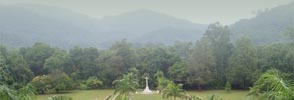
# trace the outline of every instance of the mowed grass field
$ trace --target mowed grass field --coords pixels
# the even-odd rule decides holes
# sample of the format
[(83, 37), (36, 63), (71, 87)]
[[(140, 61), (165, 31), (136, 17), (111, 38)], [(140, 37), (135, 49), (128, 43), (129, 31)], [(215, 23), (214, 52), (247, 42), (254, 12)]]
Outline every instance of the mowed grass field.
[[(48, 97), (56, 95), (63, 95), (71, 97), (75, 100), (102, 100), (107, 96), (113, 93), (113, 90), (72, 90), (74, 91), (69, 91), (65, 93), (59, 94), (53, 94), (39, 95), (37, 96), (38, 100), (47, 100), (47, 96)], [(196, 95), (201, 97), (205, 99), (210, 96), (214, 94), (219, 98), (220, 97), (224, 100), (245, 100), (247, 95), (248, 91), (244, 91), (234, 90), (229, 93), (223, 90), (208, 90), (206, 91), (188, 91), (187, 93), (191, 95)], [(160, 94), (148, 94), (150, 95), (142, 94), (135, 94), (132, 96), (132, 100), (163, 100)]]

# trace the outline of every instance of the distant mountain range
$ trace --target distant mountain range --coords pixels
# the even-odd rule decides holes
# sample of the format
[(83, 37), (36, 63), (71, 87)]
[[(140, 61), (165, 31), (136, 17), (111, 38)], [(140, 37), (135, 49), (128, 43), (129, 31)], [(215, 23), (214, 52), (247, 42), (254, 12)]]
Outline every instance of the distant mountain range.
[(155, 43), (171, 44), (177, 41), (195, 41), (200, 38), (206, 29), (207, 25), (193, 23), (186, 20), (180, 19), (167, 15), (147, 10), (140, 10), (119, 15), (97, 19), (66, 9), (41, 5), (0, 5), (0, 11), (1, 15), (0, 20), (0, 28), (1, 44), (2, 44), (14, 47), (27, 46), (34, 44), (36, 42), (44, 42), (54, 46), (65, 48), (70, 48), (74, 46), (78, 46), (85, 47), (89, 46), (100, 47), (109, 47), (113, 42), (126, 39), (131, 42), (144, 43), (150, 42)]
[[(70, 48), (74, 46), (86, 47), (90, 46), (102, 48), (108, 47), (116, 41), (126, 39), (131, 42), (140, 44), (147, 43), (153, 43), (172, 44), (176, 41), (189, 41), (194, 42), (201, 38), (208, 25), (193, 23), (189, 21), (164, 14), (148, 10), (140, 10), (126, 13), (114, 16), (105, 17), (100, 19), (93, 18), (86, 15), (62, 8), (42, 5), (0, 5), (0, 43), (7, 46), (14, 47), (30, 46), (36, 42), (44, 42), (53, 46), (57, 46), (63, 48)], [(285, 41), (283, 34), (286, 28), (294, 26), (294, 3), (289, 3), (291, 4), (284, 5), (264, 11), (265, 12), (258, 13), (256, 17), (249, 19), (243, 19), (231, 25), (230, 28), (233, 33), (232, 40), (234, 41), (242, 36), (250, 36), (256, 44), (267, 44), (269, 43)]]

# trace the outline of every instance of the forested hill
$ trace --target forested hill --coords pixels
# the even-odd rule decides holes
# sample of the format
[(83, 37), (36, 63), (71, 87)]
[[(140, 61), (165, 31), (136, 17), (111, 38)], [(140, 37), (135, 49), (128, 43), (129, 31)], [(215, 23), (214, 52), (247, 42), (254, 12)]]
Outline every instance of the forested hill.
[[(141, 10), (125, 13), (119, 15), (106, 17), (99, 19), (93, 18), (86, 15), (62, 8), (42, 5), (30, 5), (20, 4), (18, 5), (0, 5), (0, 11), (1, 15), (0, 20), (0, 43), (9, 47), (17, 47), (30, 46), (37, 42), (42, 42), (63, 48), (72, 48), (73, 46), (88, 47), (98, 47), (103, 48), (108, 47), (116, 41), (124, 39), (134, 43), (146, 43), (151, 42), (155, 43), (172, 44), (176, 41), (190, 41), (194, 42), (201, 38), (208, 25), (196, 24), (188, 21), (164, 14), (147, 10)], [(288, 28), (294, 25), (294, 3), (280, 6), (257, 13), (256, 17), (249, 19), (243, 19), (231, 25), (230, 28), (233, 34), (231, 39), (234, 41), (243, 36), (251, 37), (255, 44), (261, 45), (270, 43), (287, 41), (282, 33)]]
[(292, 27), (294, 26), (294, 2), (291, 3), (286, 5), (279, 6), (271, 9), (268, 9), (258, 13), (257, 14), (255, 18), (241, 20), (232, 25), (231, 26), (231, 30), (232, 30), (234, 34), (232, 39), (237, 38), (242, 36), (246, 36), (251, 37), (256, 44), (260, 45), (272, 43), (277, 42), (281, 42), (285, 41), (284, 33), (287, 28)]
[[(195, 41), (200, 38), (206, 29), (208, 25), (197, 24), (167, 15), (147, 10), (140, 10), (119, 15), (106, 17), (99, 19), (93, 18), (67, 9), (42, 5), (30, 5), (21, 4), (17, 5), (0, 5), (0, 11), (1, 15), (0, 20), (0, 34), (1, 38), (0, 41), (2, 45), (6, 45), (12, 47), (30, 46), (36, 42), (42, 42), (47, 43), (53, 46), (57, 46), (63, 48), (70, 48), (74, 46), (88, 47), (89, 46), (106, 48), (116, 41), (126, 39), (132, 42), (144, 43), (149, 42), (154, 42), (166, 44), (171, 44), (175, 41)], [(146, 36), (150, 39), (141, 38)], [(177, 31), (170, 31), (175, 30)]]
[(107, 17), (100, 19), (98, 23), (100, 29), (105, 29), (103, 33), (108, 33), (112, 34), (112, 36), (108, 35), (108, 37), (119, 39), (123, 38), (127, 38), (134, 42), (140, 43), (153, 42), (167, 44), (171, 44), (175, 42), (176, 41), (195, 41), (201, 38), (203, 33), (204, 33), (207, 28), (207, 25), (193, 23), (187, 20), (181, 19), (165, 14), (152, 11), (144, 9), (136, 11), (130, 12), (115, 16)]

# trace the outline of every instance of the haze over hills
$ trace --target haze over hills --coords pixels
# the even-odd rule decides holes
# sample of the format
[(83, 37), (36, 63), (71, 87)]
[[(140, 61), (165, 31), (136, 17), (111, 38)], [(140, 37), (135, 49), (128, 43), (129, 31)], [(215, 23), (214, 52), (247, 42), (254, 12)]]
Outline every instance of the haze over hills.
[(232, 25), (231, 24), (231, 29), (233, 32), (233, 39), (235, 39), (235, 40), (241, 36), (246, 36), (251, 37), (254, 42), (255, 43), (259, 45), (267, 44), (277, 42), (282, 42), (286, 40), (284, 34), (285, 30), (290, 27), (294, 27), (294, 2), (291, 3), (286, 5), (279, 6), (271, 9), (268, 9), (262, 12), (258, 13), (256, 17), (249, 19), (244, 19), (239, 21)]
[[(104, 29), (104, 33), (110, 34), (113, 33), (117, 33), (114, 35), (108, 35), (108, 37), (113, 38), (119, 39), (126, 38), (130, 39), (132, 41), (140, 43), (152, 42), (156, 42), (166, 44), (171, 44), (177, 40), (182, 41), (195, 41), (202, 36), (207, 27), (207, 25), (197, 24), (190, 22), (186, 20), (179, 19), (171, 16), (155, 12), (148, 10), (140, 10), (132, 12), (131, 12), (116, 16), (108, 17), (102, 19), (98, 21), (99, 29)], [(189, 39), (184, 35), (188, 35), (188, 37), (194, 37), (193, 39)], [(183, 37), (182, 39), (176, 39), (174, 38), (178, 38), (178, 36)], [(167, 38), (171, 38), (171, 40), (164, 40)], [(178, 30), (176, 31), (171, 31), (171, 29), (174, 30)], [(179, 35), (175, 37), (174, 35)]]
[[(54, 46), (65, 48), (69, 48), (76, 46), (86, 47), (91, 46), (103, 48), (108, 47), (116, 41), (126, 39), (131, 42), (140, 44), (147, 43), (160, 43), (168, 45), (172, 44), (176, 41), (189, 41), (194, 42), (201, 38), (207, 27), (207, 25), (193, 23), (187, 20), (181, 19), (168, 15), (148, 10), (139, 10), (114, 16), (110, 16), (99, 19), (93, 18), (86, 15), (62, 8), (43, 5), (31, 5), (19, 4), (17, 5), (0, 5), (0, 11), (1, 15), (0, 20), (0, 41), (2, 45), (13, 47), (29, 46), (37, 42), (44, 42)], [(294, 3), (292, 3), (263, 11), (263, 12), (257, 14), (256, 17), (249, 19), (243, 19), (229, 26), (233, 33), (232, 40), (236, 40), (242, 36), (250, 36), (255, 43), (260, 45), (265, 44), (284, 41), (283, 32), (289, 27), (294, 26)]]
[[(123, 39), (127, 39), (132, 42), (144, 43), (149, 42), (159, 42), (165, 44), (172, 44), (176, 40), (195, 41), (202, 36), (207, 26), (208, 25), (195, 24), (186, 20), (178, 19), (171, 16), (147, 10), (140, 10), (119, 15), (97, 19), (78, 13), (66, 9), (41, 5), (0, 5), (0, 11), (1, 15), (0, 22), (1, 20), (0, 26), (1, 44), (2, 44), (14, 47), (25, 46), (31, 45), (36, 42), (44, 42), (54, 46), (69, 48), (75, 46), (80, 46), (85, 47), (89, 46), (102, 47), (106, 47), (116, 41)], [(177, 30), (175, 34), (174, 30), (171, 33), (170, 29)], [(144, 36), (149, 35), (147, 40)], [(164, 40), (164, 38), (171, 38), (168, 40)], [(183, 38), (179, 38), (179, 36), (183, 36)], [(154, 34), (154, 36), (148, 34)], [(189, 38), (194, 37), (196, 38)]]
[[(89, 34), (93, 34), (93, 31), (88, 29), (95, 20), (83, 15), (71, 12), (67, 10), (43, 6), (15, 5), (13, 6), (9, 5), (3, 6), (3, 4), (0, 8), (1, 17), (0, 20), (0, 25), (1, 43), (6, 45), (15, 47), (22, 46), (26, 46), (31, 45), (36, 42), (44, 42), (56, 46), (68, 47), (74, 45), (79, 45), (90, 44), (95, 41), (89, 41), (91, 40), (82, 38), (89, 38)], [(88, 23), (90, 25), (85, 25)]]

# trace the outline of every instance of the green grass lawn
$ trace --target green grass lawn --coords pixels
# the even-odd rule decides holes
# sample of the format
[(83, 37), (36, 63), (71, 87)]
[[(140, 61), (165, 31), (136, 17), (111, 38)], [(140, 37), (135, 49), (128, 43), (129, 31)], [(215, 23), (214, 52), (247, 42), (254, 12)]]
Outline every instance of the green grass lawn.
[[(73, 91), (68, 91), (67, 93), (57, 94), (38, 95), (38, 100), (47, 100), (47, 97), (57, 95), (63, 95), (71, 97), (75, 100), (93, 100), (97, 99), (98, 100), (102, 100), (108, 95), (113, 93), (113, 90), (75, 90)], [(225, 100), (245, 100), (248, 91), (239, 91), (235, 90), (228, 93), (226, 91), (220, 90), (209, 90), (207, 91), (188, 91), (188, 94), (192, 95), (196, 95), (201, 97), (205, 99), (209, 96), (213, 94), (214, 94), (218, 97), (220, 97), (224, 99)], [(132, 96), (132, 100), (163, 100), (159, 94), (143, 95), (145, 94), (136, 94)]]

